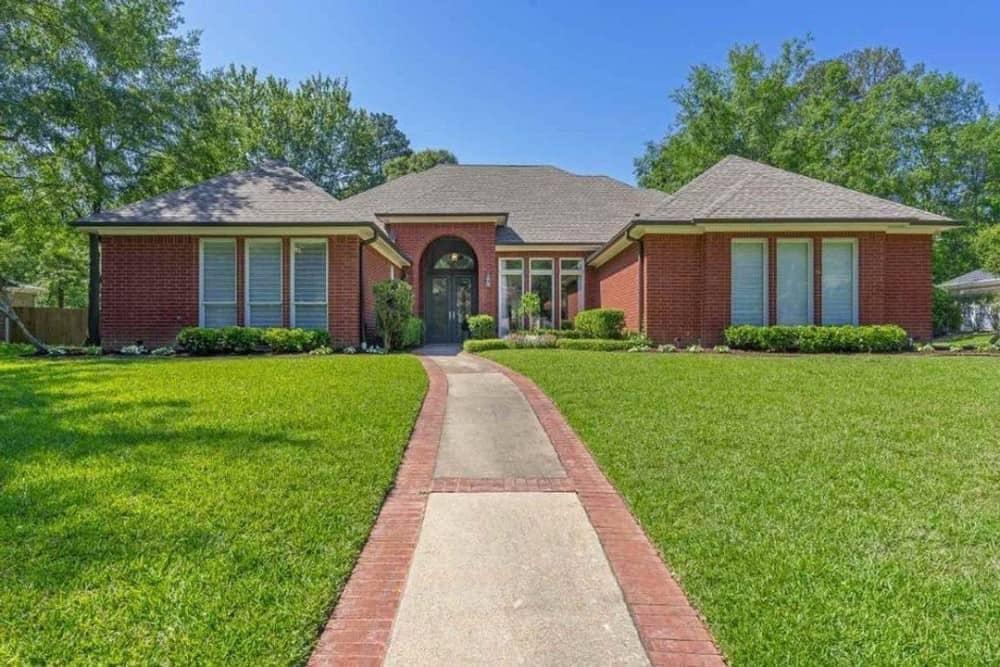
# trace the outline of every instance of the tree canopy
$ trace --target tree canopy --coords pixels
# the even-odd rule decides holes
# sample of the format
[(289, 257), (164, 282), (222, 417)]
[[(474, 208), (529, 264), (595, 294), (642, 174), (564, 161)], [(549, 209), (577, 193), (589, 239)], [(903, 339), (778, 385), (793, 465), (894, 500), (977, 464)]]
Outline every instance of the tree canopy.
[(420, 172), (431, 168), (439, 164), (458, 164), (457, 158), (449, 151), (441, 149), (427, 149), (414, 152), (394, 158), (384, 164), (384, 173), (387, 179), (391, 180), (407, 174)]
[(384, 182), (389, 161), (414, 155), (394, 116), (353, 107), (346, 80), (318, 74), (294, 86), (284, 79), (259, 75), (255, 69), (236, 65), (210, 72), (201, 71), (197, 32), (182, 32), (178, 0), (11, 0), (0, 4), (0, 276), (47, 286), (50, 301), (67, 305), (86, 304), (87, 242), (68, 224), (89, 214), (184, 186), (270, 158), (281, 159), (340, 199)]
[(974, 268), (982, 259), (973, 240), (979, 230), (1000, 223), (1000, 115), (991, 112), (979, 87), (952, 74), (930, 71), (921, 65), (908, 66), (898, 49), (868, 48), (819, 62), (806, 40), (786, 42), (777, 56), (769, 61), (757, 45), (732, 47), (725, 67), (694, 66), (685, 84), (671, 96), (679, 108), (673, 126), (662, 141), (648, 144), (645, 154), (635, 161), (639, 184), (672, 192), (727, 154), (735, 154), (945, 215), (967, 223), (963, 229), (944, 234), (935, 247), (935, 280), (943, 280)]

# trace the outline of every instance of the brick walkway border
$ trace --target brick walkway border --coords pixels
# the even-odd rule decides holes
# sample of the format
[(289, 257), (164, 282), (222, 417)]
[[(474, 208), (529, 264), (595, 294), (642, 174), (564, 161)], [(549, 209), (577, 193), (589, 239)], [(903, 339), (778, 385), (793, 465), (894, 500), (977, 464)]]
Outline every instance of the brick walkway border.
[(443, 424), (447, 393), (447, 379), (440, 367), (426, 357), (419, 357), (429, 378), (428, 389), (391, 491), (383, 505), (367, 541), (330, 618), (323, 630), (308, 663), (312, 667), (332, 665), (363, 667), (381, 665), (385, 657), (392, 628), (416, 545), (431, 484)]
[(653, 665), (676, 667), (724, 666), (725, 662), (708, 629), (668, 570), (659, 554), (630, 511), (624, 500), (603, 474), (582, 442), (550, 399), (529, 379), (503, 366), (484, 359), (511, 380), (519, 388), (534, 411), (555, 449), (597, 534), (620, 587), (645, 649)]

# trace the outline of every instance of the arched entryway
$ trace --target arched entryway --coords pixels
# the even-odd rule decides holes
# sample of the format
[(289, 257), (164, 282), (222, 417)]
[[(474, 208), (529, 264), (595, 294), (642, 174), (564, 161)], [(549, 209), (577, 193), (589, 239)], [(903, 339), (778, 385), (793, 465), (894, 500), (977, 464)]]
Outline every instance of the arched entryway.
[(471, 314), (478, 312), (478, 269), (476, 256), (469, 244), (457, 237), (442, 237), (431, 243), (425, 251), (422, 259), (423, 309), (427, 342), (432, 343), (461, 342), (466, 326), (466, 318)]

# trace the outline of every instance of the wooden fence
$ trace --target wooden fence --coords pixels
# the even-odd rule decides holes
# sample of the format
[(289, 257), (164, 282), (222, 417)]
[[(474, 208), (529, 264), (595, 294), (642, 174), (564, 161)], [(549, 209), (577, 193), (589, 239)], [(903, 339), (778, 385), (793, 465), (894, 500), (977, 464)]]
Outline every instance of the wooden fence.
[[(88, 312), (85, 308), (17, 307), (15, 310), (28, 329), (45, 343), (55, 345), (82, 345), (88, 334)], [(0, 334), (6, 342), (26, 342), (22, 332), (14, 323), (0, 317)]]

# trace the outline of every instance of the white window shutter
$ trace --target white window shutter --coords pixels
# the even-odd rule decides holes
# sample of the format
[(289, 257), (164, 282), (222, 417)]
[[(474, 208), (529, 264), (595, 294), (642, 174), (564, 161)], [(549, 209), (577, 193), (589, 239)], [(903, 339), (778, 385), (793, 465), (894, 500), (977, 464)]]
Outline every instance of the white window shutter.
[(281, 262), (282, 251), (280, 240), (254, 241), (247, 242), (247, 261), (248, 325), (258, 327), (275, 327), (282, 325)]
[(766, 245), (764, 241), (744, 242), (733, 242), (731, 249), (731, 324), (765, 325), (767, 320), (766, 277), (767, 258)]
[(808, 241), (779, 241), (777, 245), (777, 265), (776, 269), (777, 291), (777, 323), (784, 325), (804, 325), (812, 323), (812, 303), (811, 262), (810, 245)]
[(855, 242), (824, 241), (822, 251), (822, 323), (830, 325), (857, 324)]
[(294, 323), (295, 327), (327, 329), (327, 246), (324, 240), (314, 242), (298, 242), (293, 245), (294, 285)]
[(201, 291), (203, 315), (203, 325), (207, 327), (235, 326), (237, 320), (236, 313), (236, 244), (234, 239), (204, 239), (202, 243), (202, 282)]

